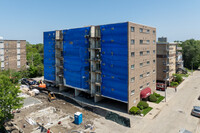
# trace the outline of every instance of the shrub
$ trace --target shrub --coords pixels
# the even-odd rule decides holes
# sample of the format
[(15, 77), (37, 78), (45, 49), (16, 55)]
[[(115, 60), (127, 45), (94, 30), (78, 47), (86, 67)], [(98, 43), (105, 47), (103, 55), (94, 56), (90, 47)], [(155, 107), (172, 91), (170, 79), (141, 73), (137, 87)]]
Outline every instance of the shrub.
[(160, 97), (161, 95), (155, 92), (152, 94), (156, 96), (156, 97)]
[(174, 77), (176, 82), (181, 83), (183, 80), (182, 76), (180, 75), (182, 74), (173, 74)]
[(134, 106), (129, 110), (130, 113), (136, 115), (136, 114), (140, 114), (141, 112), (139, 108)]
[(157, 101), (157, 97), (155, 95), (151, 94), (149, 97), (149, 101), (152, 102), (156, 102)]
[(140, 101), (137, 105), (137, 107), (141, 109), (142, 110), (149, 107), (148, 103), (144, 101)]
[(178, 85), (178, 82), (171, 82), (170, 85), (171, 86), (173, 87)]

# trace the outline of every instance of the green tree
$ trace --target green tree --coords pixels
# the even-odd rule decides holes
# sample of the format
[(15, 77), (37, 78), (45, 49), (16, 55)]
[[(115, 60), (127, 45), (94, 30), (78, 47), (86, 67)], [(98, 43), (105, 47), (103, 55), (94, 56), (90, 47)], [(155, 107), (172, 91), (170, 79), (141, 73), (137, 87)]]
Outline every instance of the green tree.
[(184, 66), (187, 68), (192, 69), (193, 66), (193, 69), (198, 69), (200, 65), (200, 41), (198, 40), (191, 39), (189, 40), (184, 41), (181, 45), (183, 50), (183, 54)]
[(5, 121), (10, 119), (13, 118), (12, 110), (18, 109), (18, 108), (22, 107), (23, 103), (22, 104), (23, 98), (18, 97), (19, 91), (20, 93), (19, 87), (17, 87), (11, 82), (9, 77), (3, 74), (1, 74), (0, 77), (0, 126), (2, 129), (2, 125), (3, 127)]
[(26, 50), (27, 54), (27, 60), (29, 67), (28, 71), (29, 73), (28, 77), (29, 75), (29, 77), (33, 77), (42, 76), (44, 74), (43, 70), (44, 72), (43, 57), (43, 44), (39, 43), (41, 44), (33, 44), (27, 43), (26, 48), (27, 52)]

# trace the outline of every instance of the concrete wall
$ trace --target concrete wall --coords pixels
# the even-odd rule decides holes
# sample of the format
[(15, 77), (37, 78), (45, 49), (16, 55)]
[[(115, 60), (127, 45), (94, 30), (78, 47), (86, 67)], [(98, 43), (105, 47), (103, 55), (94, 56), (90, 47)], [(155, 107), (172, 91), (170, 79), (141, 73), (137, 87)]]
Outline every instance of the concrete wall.
[[(154, 90), (155, 92), (156, 83), (152, 83), (154, 81), (156, 82), (156, 62), (154, 64), (153, 61), (154, 60), (156, 61), (156, 29), (151, 27), (146, 26), (133, 23), (129, 22), (128, 25), (128, 50), (129, 54), (128, 59), (128, 68), (129, 72), (128, 89), (128, 111), (132, 106), (136, 106), (137, 104), (140, 100), (140, 95), (141, 89), (140, 91), (140, 86), (143, 86), (143, 89), (147, 88), (145, 87), (150, 87), (153, 93)], [(140, 44), (140, 40), (142, 40), (146, 43), (146, 40), (150, 40), (150, 44)], [(133, 39), (135, 40), (135, 44), (131, 44), (131, 43), (132, 38)], [(135, 56), (133, 57), (131, 56), (131, 52), (135, 52)], [(135, 64), (135, 69), (131, 69), (131, 65)], [(131, 77), (135, 77), (135, 81), (131, 82)], [(141, 33), (139, 28), (143, 28), (143, 32)], [(131, 31), (131, 27), (134, 27), (134, 32)], [(143, 55), (141, 57), (140, 54), (141, 51), (143, 51)], [(143, 67), (140, 67), (140, 63), (143, 63)], [(141, 74), (143, 74), (143, 78), (139, 78)], [(131, 94), (132, 90), (135, 90), (134, 94)], [(151, 72), (150, 73), (147, 77), (147, 72)], [(150, 64), (147, 64), (147, 61), (150, 61)], [(149, 33), (147, 33), (147, 28), (149, 31)], [(151, 53), (147, 54), (147, 52), (148, 51)], [(153, 31), (155, 31), (155, 34), (153, 34)], [(155, 50), (155, 53), (153, 53), (153, 50)], [(146, 84), (149, 83), (149, 86)], [(154, 74), (153, 70), (155, 70)], [(154, 44), (152, 43), (155, 42)]]

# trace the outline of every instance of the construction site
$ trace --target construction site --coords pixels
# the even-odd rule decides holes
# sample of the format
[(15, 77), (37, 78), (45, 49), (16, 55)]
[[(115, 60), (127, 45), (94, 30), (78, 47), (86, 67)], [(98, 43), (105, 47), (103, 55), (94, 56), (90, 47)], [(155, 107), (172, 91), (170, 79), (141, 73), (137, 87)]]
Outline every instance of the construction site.
[[(20, 93), (20, 97), (24, 97), (24, 104), (22, 108), (18, 110), (13, 111), (14, 115), (14, 119), (6, 123), (5, 127), (8, 132), (17, 133), (21, 132), (22, 133), (36, 133), (47, 132), (48, 129), (50, 129), (51, 133), (70, 133), (75, 132), (80, 133), (85, 132), (87, 133), (100, 132), (105, 129), (105, 124), (113, 125), (113, 128), (116, 124), (120, 127), (127, 128), (127, 126), (130, 126), (130, 121), (128, 125), (122, 116), (114, 115), (113, 116), (112, 112), (107, 111), (107, 110), (92, 106), (78, 100), (74, 100), (72, 95), (69, 92), (64, 95), (58, 92), (53, 92), (53, 87), (44, 88), (34, 87), (37, 85), (21, 85), (20, 89), (23, 93)], [(81, 120), (78, 124), (76, 121), (76, 114), (81, 114)], [(38, 92), (34, 91), (38, 89)], [(122, 123), (125, 122), (125, 125)]]

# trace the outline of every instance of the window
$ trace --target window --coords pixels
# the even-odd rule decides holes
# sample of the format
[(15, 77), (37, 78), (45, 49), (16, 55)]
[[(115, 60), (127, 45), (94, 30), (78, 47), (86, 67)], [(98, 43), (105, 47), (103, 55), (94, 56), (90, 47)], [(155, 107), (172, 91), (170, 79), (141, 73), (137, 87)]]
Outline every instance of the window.
[(148, 45), (150, 42), (150, 40), (145, 41), (147, 42)]
[(143, 86), (140, 86), (140, 90), (144, 89), (143, 88)]
[(134, 65), (131, 65), (131, 69), (134, 69)]
[(18, 65), (17, 68), (20, 68), (20, 65)]
[(147, 51), (147, 54), (150, 54), (150, 51)]
[(132, 96), (135, 92), (135, 90), (131, 90), (131, 94)]
[(135, 81), (135, 77), (132, 77), (131, 80), (131, 82), (134, 82)]
[(153, 50), (154, 55), (155, 54), (155, 50)]
[(144, 32), (143, 31), (142, 27), (141, 29), (140, 27), (140, 33)]
[(140, 63), (140, 67), (144, 66), (143, 65), (143, 63)]
[(143, 44), (143, 40), (140, 40), (140, 44)]
[(131, 27), (131, 32), (134, 32), (135, 28), (133, 27)]
[(153, 73), (155, 73), (155, 69), (154, 68)]
[(141, 57), (143, 55), (143, 51), (141, 51), (140, 54)]
[(151, 75), (150, 74), (150, 72), (147, 72), (147, 76)]
[(132, 39), (131, 42), (131, 44), (135, 44), (135, 40)]
[(147, 61), (147, 64), (150, 64), (150, 61)]
[(155, 83), (155, 80), (153, 80), (153, 83)]
[(153, 44), (155, 44), (155, 40), (153, 40)]
[(153, 63), (155, 63), (155, 60), (153, 60)]
[(156, 33), (154, 29), (153, 32), (154, 35)]
[(150, 33), (150, 31), (151, 30), (147, 29), (146, 33)]
[(131, 52), (131, 56), (134, 57), (135, 55), (135, 53), (133, 52)]
[(147, 85), (148, 86), (151, 84), (148, 82)]
[(143, 74), (141, 74), (140, 77), (140, 79), (143, 78)]

